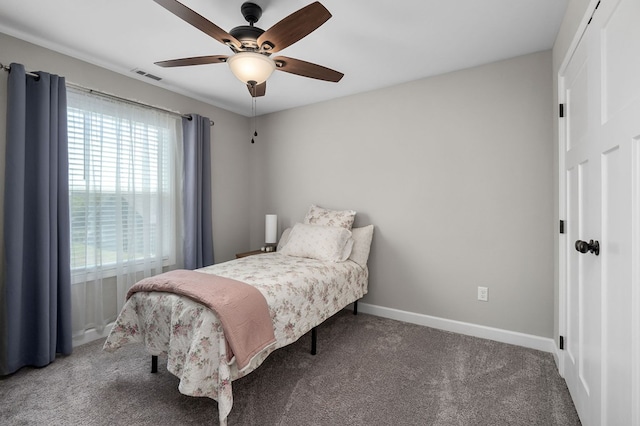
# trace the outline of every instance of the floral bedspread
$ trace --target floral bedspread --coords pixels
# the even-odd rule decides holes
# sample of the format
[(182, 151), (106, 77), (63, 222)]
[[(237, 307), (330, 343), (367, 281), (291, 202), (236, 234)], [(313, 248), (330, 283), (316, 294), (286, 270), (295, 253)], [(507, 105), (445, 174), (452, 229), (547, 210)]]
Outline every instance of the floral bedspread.
[(273, 253), (251, 256), (203, 268), (197, 271), (235, 279), (252, 285), (261, 291), (268, 303), (277, 343), (253, 359), (249, 367), (239, 371), (233, 359), (228, 364), (225, 339), (221, 324), (213, 311), (190, 299), (169, 293), (136, 293), (124, 305), (104, 345), (104, 350), (113, 351), (129, 343), (144, 342), (147, 351), (153, 355), (167, 354), (167, 369), (180, 379), (178, 390), (185, 395), (204, 396), (217, 400), (221, 425), (225, 425), (233, 404), (232, 381), (245, 375), (257, 368), (273, 350), (288, 345), (349, 304), (359, 299), (367, 292), (368, 270), (351, 261), (333, 263)]

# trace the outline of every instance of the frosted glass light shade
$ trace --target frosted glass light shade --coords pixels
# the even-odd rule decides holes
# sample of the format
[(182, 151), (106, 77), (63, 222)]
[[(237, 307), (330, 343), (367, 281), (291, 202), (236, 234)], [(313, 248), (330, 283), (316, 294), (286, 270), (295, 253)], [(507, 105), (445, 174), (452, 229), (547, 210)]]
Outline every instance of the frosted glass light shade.
[(273, 214), (267, 214), (265, 218), (265, 244), (275, 244), (277, 241), (277, 215)]
[(238, 79), (244, 83), (248, 83), (253, 80), (256, 84), (260, 84), (267, 80), (275, 69), (276, 66), (274, 61), (265, 55), (253, 52), (239, 52), (228, 58), (226, 62), (227, 62), (232, 72)]

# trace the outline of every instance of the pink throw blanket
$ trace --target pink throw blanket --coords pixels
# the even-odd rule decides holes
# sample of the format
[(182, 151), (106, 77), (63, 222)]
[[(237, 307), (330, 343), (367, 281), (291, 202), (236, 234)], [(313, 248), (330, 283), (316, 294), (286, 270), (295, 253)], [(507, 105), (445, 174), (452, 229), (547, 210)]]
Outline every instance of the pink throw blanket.
[(253, 357), (275, 342), (275, 336), (267, 302), (262, 293), (251, 285), (231, 279), (215, 275), (186, 270), (175, 270), (144, 279), (132, 286), (127, 295), (127, 300), (136, 292), (148, 292), (152, 291), (169, 292), (185, 296), (203, 304), (213, 310), (221, 321), (226, 339), (232, 352), (228, 357), (235, 356), (239, 371), (247, 366)]

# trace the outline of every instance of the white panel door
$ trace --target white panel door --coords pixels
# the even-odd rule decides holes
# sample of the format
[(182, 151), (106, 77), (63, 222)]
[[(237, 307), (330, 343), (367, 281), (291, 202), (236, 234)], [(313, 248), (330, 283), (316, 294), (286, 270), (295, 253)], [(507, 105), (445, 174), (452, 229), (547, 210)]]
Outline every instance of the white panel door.
[[(564, 77), (567, 108), (565, 166), (567, 226), (566, 253), (566, 334), (565, 377), (583, 425), (640, 425), (640, 288), (640, 24), (640, 2), (636, 0), (609, 0), (601, 2), (568, 65)], [(600, 242), (600, 254), (577, 252), (576, 240)]]
[(597, 149), (597, 134), (600, 101), (598, 60), (590, 49), (595, 35), (587, 30), (568, 66), (565, 75), (566, 141), (565, 165), (567, 228), (566, 264), (567, 277), (565, 351), (565, 378), (579, 415), (584, 425), (598, 424), (587, 421), (600, 417), (598, 401), (600, 397), (601, 331), (600, 293), (601, 257), (592, 252), (582, 253), (576, 250), (575, 241), (600, 241), (600, 161)]
[(638, 226), (640, 218), (637, 208), (639, 200), (638, 155), (640, 132), (640, 3), (636, 0), (602, 1), (593, 22), (599, 31), (602, 80), (601, 130), (598, 146), (602, 163), (602, 326), (602, 396), (601, 425), (640, 425), (640, 395), (638, 391), (639, 382), (640, 352), (632, 346), (640, 340), (640, 330), (637, 313), (640, 308), (638, 269), (640, 262)]

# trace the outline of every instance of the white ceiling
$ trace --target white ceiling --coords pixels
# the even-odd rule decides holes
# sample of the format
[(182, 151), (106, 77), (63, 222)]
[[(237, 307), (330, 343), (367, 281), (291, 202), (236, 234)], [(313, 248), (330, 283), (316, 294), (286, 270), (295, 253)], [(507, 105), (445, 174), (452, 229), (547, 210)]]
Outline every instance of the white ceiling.
[[(267, 94), (256, 101), (259, 115), (371, 90), (552, 48), (568, 0), (320, 0), (334, 16), (310, 35), (282, 51), (283, 55), (319, 64), (343, 72), (346, 76), (338, 83), (325, 82), (276, 71), (267, 82)], [(244, 84), (235, 79), (225, 64), (206, 65), (164, 69), (153, 64), (157, 61), (184, 57), (232, 53), (229, 49), (170, 13), (151, 0), (1, 0), (0, 5), (0, 31), (10, 35), (203, 101), (246, 116), (251, 115), (251, 98)], [(239, 10), (244, 0), (181, 0), (184, 4), (227, 31), (236, 26), (247, 24)], [(266, 30), (281, 19), (312, 2), (312, 0), (253, 0), (263, 8), (263, 16), (256, 25)], [(132, 69), (140, 69), (163, 78), (157, 83), (132, 73)], [(11, 58), (0, 58), (9, 63)]]

